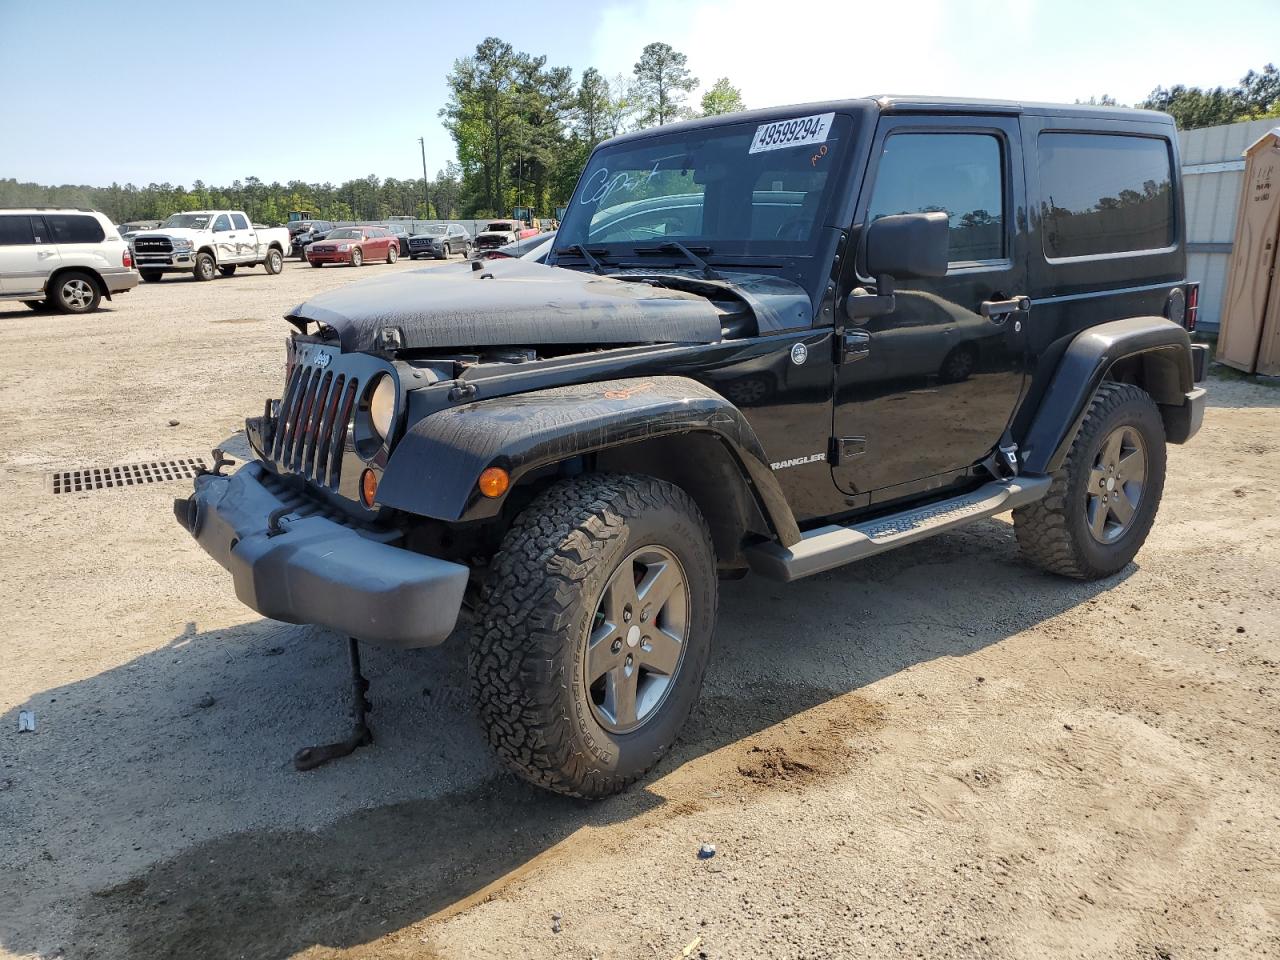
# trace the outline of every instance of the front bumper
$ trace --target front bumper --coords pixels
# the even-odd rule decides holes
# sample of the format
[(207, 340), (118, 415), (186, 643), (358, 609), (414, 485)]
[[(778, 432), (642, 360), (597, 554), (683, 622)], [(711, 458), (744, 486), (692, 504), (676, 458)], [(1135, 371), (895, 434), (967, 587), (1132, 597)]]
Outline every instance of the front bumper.
[(175, 252), (171, 254), (164, 254), (146, 253), (134, 255), (135, 267), (139, 270), (159, 270), (163, 271), (176, 270), (188, 270), (194, 267), (196, 253), (192, 252)]
[[(469, 575), (468, 567), (406, 550), (376, 539), (377, 533), (355, 528), (301, 508), (291, 514), (287, 501), (263, 483), (267, 468), (256, 460), (229, 477), (205, 473), (196, 479), (193, 496), (174, 500), (175, 516), (208, 553), (231, 573), (237, 598), (263, 616), (290, 623), (322, 625), (360, 640), (391, 647), (424, 647), (444, 642), (456, 625)], [(274, 529), (269, 529), (271, 516), (278, 515)]]
[(326, 263), (336, 263), (349, 264), (352, 262), (351, 251), (343, 252), (339, 251), (327, 252), (317, 252), (308, 248), (305, 254), (306, 258), (311, 262)]

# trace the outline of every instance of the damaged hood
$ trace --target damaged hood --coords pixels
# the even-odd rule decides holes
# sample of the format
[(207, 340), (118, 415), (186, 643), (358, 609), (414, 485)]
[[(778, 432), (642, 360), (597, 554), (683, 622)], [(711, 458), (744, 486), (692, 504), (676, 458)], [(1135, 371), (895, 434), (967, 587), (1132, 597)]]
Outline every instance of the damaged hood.
[(484, 260), (482, 270), (473, 270), (471, 263), (401, 272), (392, 276), (353, 283), (322, 294), (294, 308), (286, 317), (302, 329), (313, 322), (337, 334), (344, 352), (367, 352), (391, 349), (556, 344), (708, 343), (721, 340), (721, 311), (703, 296), (639, 282), (618, 280), (517, 259)]

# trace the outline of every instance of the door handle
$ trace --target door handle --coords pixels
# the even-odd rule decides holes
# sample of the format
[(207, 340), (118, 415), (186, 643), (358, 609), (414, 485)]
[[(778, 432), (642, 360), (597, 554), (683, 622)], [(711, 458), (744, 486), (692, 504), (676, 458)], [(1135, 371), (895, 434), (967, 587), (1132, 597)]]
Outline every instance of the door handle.
[(841, 363), (849, 363), (868, 358), (870, 351), (870, 334), (861, 330), (855, 330), (844, 333), (841, 340), (842, 346)]
[(982, 302), (980, 308), (981, 315), (994, 320), (998, 323), (1004, 323), (1010, 314), (1017, 312), (1025, 313), (1029, 311), (1031, 306), (1031, 299), (1026, 296), (1016, 296), (1005, 300), (987, 300)]

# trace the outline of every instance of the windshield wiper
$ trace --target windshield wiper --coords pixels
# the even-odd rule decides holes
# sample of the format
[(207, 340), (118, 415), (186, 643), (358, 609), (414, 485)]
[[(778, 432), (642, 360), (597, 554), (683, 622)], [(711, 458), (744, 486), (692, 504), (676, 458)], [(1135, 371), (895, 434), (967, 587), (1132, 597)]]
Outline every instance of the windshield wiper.
[(599, 274), (603, 274), (603, 266), (600, 260), (599, 260), (589, 252), (585, 246), (579, 243), (574, 243), (562, 248), (557, 248), (552, 251), (558, 255), (562, 253), (576, 254), (582, 257), (591, 267), (594, 273)]
[[(678, 241), (670, 240), (653, 247), (636, 247), (635, 252), (640, 255), (653, 254), (675, 251), (680, 253), (701, 270), (705, 278), (713, 280), (724, 281), (724, 277), (716, 271), (710, 264), (695, 253), (688, 247)], [(713, 253), (710, 247), (699, 247), (698, 249), (707, 254)]]

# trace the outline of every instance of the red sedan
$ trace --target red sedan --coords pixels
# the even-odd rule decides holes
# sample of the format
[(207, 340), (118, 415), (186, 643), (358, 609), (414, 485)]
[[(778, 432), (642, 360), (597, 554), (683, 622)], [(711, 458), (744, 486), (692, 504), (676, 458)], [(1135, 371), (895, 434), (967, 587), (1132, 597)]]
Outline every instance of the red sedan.
[(318, 268), (327, 263), (339, 263), (359, 267), (366, 261), (383, 260), (388, 263), (394, 263), (399, 255), (399, 239), (387, 229), (379, 227), (346, 227), (332, 230), (323, 241), (314, 242), (306, 247), (306, 257), (312, 266)]

